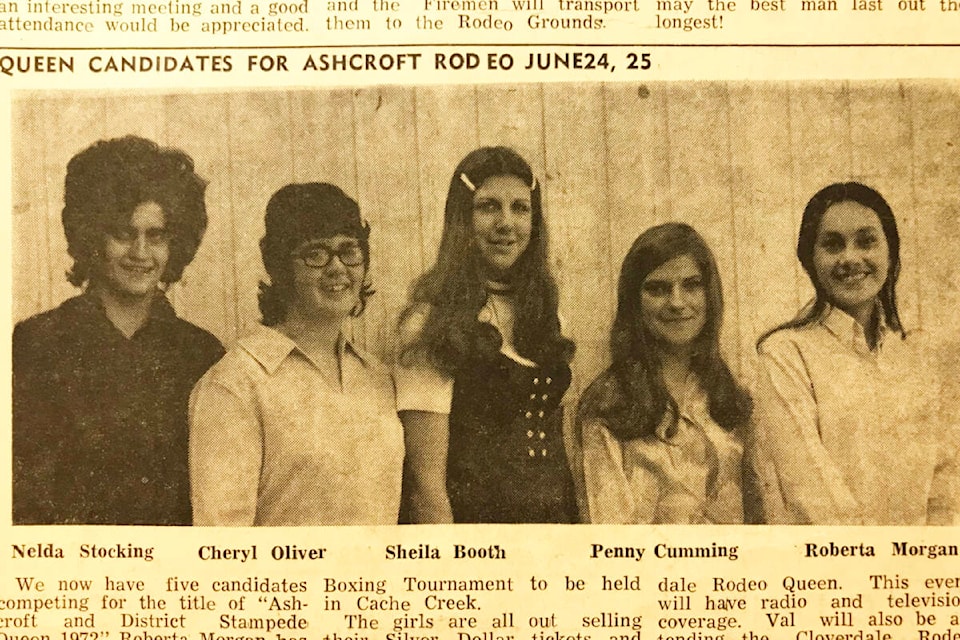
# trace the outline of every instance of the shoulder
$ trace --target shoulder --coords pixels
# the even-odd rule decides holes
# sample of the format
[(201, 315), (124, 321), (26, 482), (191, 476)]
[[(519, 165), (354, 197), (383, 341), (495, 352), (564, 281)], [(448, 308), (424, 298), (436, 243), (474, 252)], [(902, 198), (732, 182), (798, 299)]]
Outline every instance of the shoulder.
[(201, 390), (211, 386), (224, 388), (234, 393), (239, 394), (256, 386), (261, 379), (265, 378), (266, 374), (259, 362), (239, 343), (228, 351), (206, 371), (197, 384), (196, 390)]
[(209, 360), (211, 364), (221, 358), (225, 352), (223, 345), (212, 333), (184, 319), (178, 317), (174, 320), (176, 328), (175, 332), (181, 347), (192, 351), (197, 359)]
[(758, 350), (761, 356), (766, 356), (773, 359), (779, 359), (785, 357), (798, 357), (806, 344), (817, 331), (823, 329), (815, 324), (798, 327), (780, 328), (764, 338), (758, 345)]
[(428, 319), (433, 312), (434, 306), (424, 303), (416, 303), (405, 310), (401, 315), (398, 325), (398, 337), (400, 348), (406, 348), (418, 341), (425, 325)]
[(12, 342), (14, 365), (20, 367), (34, 363), (43, 362), (45, 354), (57, 359), (62, 356), (64, 347), (76, 342), (82, 331), (79, 320), (82, 316), (79, 307), (83, 304), (78, 296), (67, 300), (58, 307), (33, 316), (16, 324), (13, 331)]
[(594, 379), (587, 387), (582, 394), (578, 406), (578, 419), (584, 423), (598, 420), (598, 415), (613, 405), (619, 397), (620, 389), (618, 381), (610, 370), (606, 370)]

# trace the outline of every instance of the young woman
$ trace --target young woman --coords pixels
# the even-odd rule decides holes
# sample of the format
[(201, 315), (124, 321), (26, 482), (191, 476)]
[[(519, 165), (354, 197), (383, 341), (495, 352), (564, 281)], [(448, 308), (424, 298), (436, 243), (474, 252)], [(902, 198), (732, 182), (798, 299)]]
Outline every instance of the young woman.
[(927, 524), (956, 522), (960, 504), (956, 428), (946, 426), (938, 407), (942, 381), (922, 335), (905, 332), (898, 313), (895, 288), (900, 269), (899, 237), (893, 213), (879, 192), (854, 182), (829, 185), (813, 196), (803, 214), (796, 254), (816, 289), (816, 298), (793, 320), (764, 335), (758, 343), (762, 367), (757, 395), (758, 409), (755, 432), (749, 444), (749, 456), (763, 501), (763, 518), (770, 523), (825, 524)]
[(199, 381), (192, 395), (190, 409), (190, 462), (194, 523), (201, 525), (259, 525), (396, 524), (398, 515), (403, 457), (403, 430), (396, 415), (393, 384), (388, 371), (345, 339), (341, 327), (348, 317), (362, 314), (366, 298), (373, 293), (368, 277), (369, 257), (369, 226), (362, 222), (357, 204), (332, 184), (313, 183), (287, 185), (274, 194), (267, 205), (264, 236), (259, 245), (270, 283), (261, 283), (260, 304), (263, 326), (245, 338)]
[(624, 260), (618, 284), (618, 306), (611, 334), (611, 366), (588, 387), (579, 406), (578, 423), (583, 443), (585, 479), (591, 522), (599, 523), (742, 523), (741, 472), (742, 446), (738, 433), (751, 415), (750, 396), (737, 386), (719, 351), (719, 339), (723, 312), (721, 284), (715, 259), (699, 233), (685, 224), (670, 223), (650, 228), (637, 238)]
[(561, 335), (557, 312), (557, 289), (547, 267), (547, 237), (541, 206), (541, 189), (528, 163), (510, 148), (486, 146), (467, 155), (453, 173), (446, 202), (444, 228), (436, 264), (413, 285), (412, 303), (401, 318), (401, 347), (397, 375), (398, 403), (407, 439), (407, 478), (411, 519), (416, 522), (570, 522), (577, 520), (572, 478), (564, 450), (561, 399), (569, 384), (573, 343)]

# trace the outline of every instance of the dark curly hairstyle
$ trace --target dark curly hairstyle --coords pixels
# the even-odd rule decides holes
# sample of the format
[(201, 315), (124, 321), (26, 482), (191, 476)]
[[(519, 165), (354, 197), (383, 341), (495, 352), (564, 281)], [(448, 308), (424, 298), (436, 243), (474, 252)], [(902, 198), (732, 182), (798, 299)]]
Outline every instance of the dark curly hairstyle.
[(657, 342), (642, 319), (640, 305), (642, 285), (650, 273), (671, 259), (687, 255), (696, 263), (702, 275), (707, 304), (705, 324), (694, 345), (691, 366), (707, 396), (710, 415), (725, 430), (743, 429), (752, 412), (752, 402), (748, 393), (737, 385), (720, 352), (719, 342), (723, 315), (722, 287), (715, 258), (703, 239), (692, 227), (680, 223), (668, 223), (648, 229), (637, 238), (623, 261), (618, 284), (618, 303), (610, 340), (611, 365), (585, 391), (578, 409), (580, 420), (601, 418), (620, 441), (655, 436), (658, 426), (669, 413), (674, 427), (678, 418), (678, 407), (664, 385)]
[[(270, 282), (259, 282), (259, 306), (264, 326), (274, 326), (282, 322), (295, 293), (291, 253), (305, 241), (332, 237), (340, 234), (356, 238), (363, 252), (365, 270), (369, 269), (369, 225), (361, 218), (358, 204), (339, 188), (330, 183), (287, 184), (272, 195), (266, 207), (265, 234), (260, 242), (261, 255)], [(375, 293), (368, 281), (364, 280), (360, 293), (360, 304), (353, 314), (358, 317), (362, 312), (368, 298)]]
[(888, 250), (888, 274), (878, 296), (887, 327), (897, 332), (905, 339), (906, 333), (899, 315), (895, 290), (900, 271), (900, 240), (895, 217), (889, 205), (878, 191), (857, 182), (833, 183), (819, 191), (807, 203), (802, 216), (797, 247), (797, 256), (815, 289), (816, 297), (813, 304), (796, 318), (763, 334), (757, 342), (758, 349), (765, 339), (781, 329), (802, 327), (816, 321), (821, 317), (830, 301), (817, 277), (814, 261), (814, 252), (820, 225), (825, 213), (832, 205), (844, 202), (855, 202), (873, 211), (877, 216), (886, 239)]
[(62, 217), (69, 253), (75, 262), (66, 275), (70, 283), (79, 287), (96, 275), (96, 267), (106, 234), (111, 229), (128, 224), (133, 211), (144, 202), (156, 202), (165, 214), (165, 224), (171, 236), (169, 260), (160, 281), (172, 284), (181, 278), (184, 268), (192, 261), (203, 237), (207, 224), (205, 200), (206, 181), (195, 173), (192, 158), (180, 150), (160, 147), (152, 141), (136, 136), (99, 141), (72, 157), (67, 166)]
[(473, 190), (467, 183), (479, 187), (490, 177), (504, 175), (515, 176), (531, 188), (532, 227), (528, 245), (506, 276), (516, 301), (514, 333), (515, 348), (519, 354), (541, 364), (572, 360), (574, 343), (562, 336), (557, 312), (558, 292), (547, 262), (547, 231), (544, 224), (540, 183), (535, 179), (530, 165), (513, 149), (500, 146), (479, 148), (467, 155), (454, 170), (446, 198), (444, 224), (437, 260), (433, 267), (416, 281), (412, 289), (411, 304), (400, 317), (401, 325), (413, 311), (427, 304), (431, 310), (417, 339), (400, 353), (400, 362), (409, 362), (414, 354), (422, 354), (443, 371), (453, 373), (474, 359), (493, 359), (502, 345), (502, 336), (491, 325), (477, 321), (477, 315), (486, 302), (488, 294), (482, 274), (482, 260), (472, 236)]

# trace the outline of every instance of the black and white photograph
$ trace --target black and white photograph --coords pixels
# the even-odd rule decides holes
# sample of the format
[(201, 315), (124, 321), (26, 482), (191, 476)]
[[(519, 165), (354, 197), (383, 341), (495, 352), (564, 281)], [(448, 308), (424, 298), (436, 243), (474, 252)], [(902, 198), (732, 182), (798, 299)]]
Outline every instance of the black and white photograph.
[(960, 265), (960, 82), (942, 80), (806, 80), (426, 85), (182, 91), (16, 91), (11, 94), (12, 245), (12, 523), (266, 527), (470, 523), (960, 525)]

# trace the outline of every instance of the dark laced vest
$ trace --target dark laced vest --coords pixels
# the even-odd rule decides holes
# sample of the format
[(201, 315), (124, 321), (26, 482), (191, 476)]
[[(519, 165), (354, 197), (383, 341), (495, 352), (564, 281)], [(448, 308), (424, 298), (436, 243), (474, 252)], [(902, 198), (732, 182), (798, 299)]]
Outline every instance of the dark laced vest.
[(570, 369), (565, 363), (533, 367), (525, 366), (502, 354), (491, 361), (474, 362), (455, 376), (450, 422), (447, 486), (455, 522), (484, 523), (568, 523), (578, 521), (572, 477), (565, 453), (562, 434), (563, 417), (560, 402), (570, 383)]

